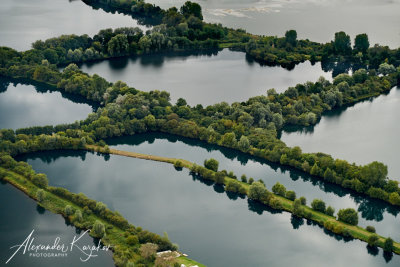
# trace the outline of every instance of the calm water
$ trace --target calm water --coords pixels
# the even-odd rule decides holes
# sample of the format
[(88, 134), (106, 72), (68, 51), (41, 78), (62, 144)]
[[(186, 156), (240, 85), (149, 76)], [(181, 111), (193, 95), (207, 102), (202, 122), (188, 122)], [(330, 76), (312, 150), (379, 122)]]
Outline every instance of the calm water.
[[(46, 266), (60, 266), (64, 267), (73, 266), (113, 266), (113, 261), (110, 252), (99, 252), (98, 257), (91, 259), (84, 263), (79, 260), (84, 255), (75, 248), (64, 257), (31, 257), (28, 251), (24, 256), (22, 253), (23, 247), (7, 265), (4, 264), (16, 250), (9, 247), (19, 244), (22, 244), (29, 234), (34, 230), (32, 237), (35, 238), (34, 244), (54, 244), (56, 237), (60, 238), (60, 244), (70, 245), (76, 235), (78, 237), (83, 233), (71, 225), (60, 215), (54, 214), (39, 207), (34, 201), (12, 186), (8, 184), (0, 183), (0, 217), (2, 221), (0, 225), (0, 233), (1, 237), (0, 246), (0, 266), (12, 266), (16, 267), (27, 266), (37, 267)], [(94, 245), (95, 241), (91, 237), (86, 234), (76, 243), (80, 248), (84, 245)]]
[(207, 105), (225, 101), (230, 103), (238, 101), (244, 101), (253, 96), (258, 96), (266, 93), (268, 89), (275, 88), (279, 93), (291, 86), (308, 81), (315, 81), (321, 76), (325, 76), (328, 80), (331, 76), (331, 72), (322, 72), (320, 62), (313, 65), (309, 62), (302, 63), (290, 71), (280, 67), (261, 66), (257, 63), (246, 60), (245, 53), (232, 51), (225, 49), (216, 54), (191, 56), (163, 55), (148, 55), (135, 58), (127, 58), (102, 61), (95, 63), (85, 64), (81, 66), (82, 71), (92, 74), (96, 73), (110, 81), (116, 81), (121, 80), (138, 89), (146, 91), (155, 90), (165, 90), (171, 93), (171, 98), (174, 103), (180, 97), (185, 98), (190, 105), (202, 104)]
[(352, 107), (323, 116), (321, 120), (314, 128), (306, 129), (294, 132), (283, 132), (281, 139), (289, 146), (300, 146), (304, 151), (311, 152), (323, 151), (336, 157), (360, 164), (365, 164), (376, 160), (384, 163), (388, 165), (389, 177), (396, 180), (400, 181), (400, 167), (398, 163), (398, 152), (400, 149), (400, 142), (398, 141), (400, 130), (400, 125), (396, 123), (398, 115), (400, 112), (400, 88), (397, 87), (392, 89), (388, 95), (383, 95), (370, 101), (359, 103)]
[[(400, 46), (400, 15), (400, 0), (322, 0), (318, 1), (312, 0), (292, 1), (280, 0), (199, 0), (198, 3), (202, 5), (205, 20), (210, 22), (221, 23), (225, 26), (245, 29), (249, 32), (256, 34), (283, 36), (287, 29), (296, 29), (299, 38), (322, 42), (328, 42), (332, 40), (335, 32), (344, 31), (349, 34), (353, 40), (358, 33), (365, 33), (369, 35), (371, 45), (378, 43), (396, 48)], [(181, 6), (186, 0), (149, 0), (148, 2), (155, 3), (165, 8), (173, 6)]]
[(0, 128), (9, 128), (13, 129), (34, 126), (54, 125), (64, 123), (72, 123), (77, 120), (85, 119), (89, 113), (93, 111), (92, 107), (84, 103), (82, 98), (72, 95), (48, 90), (42, 86), (27, 85), (18, 83), (12, 83), (6, 79), (0, 78)]
[[(166, 231), (173, 242), (177, 242), (181, 246), (181, 250), (193, 258), (209, 266), (344, 266), (351, 262), (352, 266), (399, 266), (400, 256), (394, 256), (387, 265), (381, 250), (368, 250), (366, 244), (355, 240), (346, 243), (339, 237), (332, 236), (318, 227), (301, 220), (294, 219), (287, 213), (277, 213), (263, 209), (256, 204), (232, 195), (228, 195), (218, 187), (209, 185), (205, 182), (190, 176), (187, 170), (178, 172), (169, 164), (116, 156), (106, 157), (84, 152), (65, 152), (49, 152), (31, 155), (27, 160), (38, 171), (47, 173), (50, 178), (50, 184), (65, 187), (74, 192), (83, 192), (90, 197), (106, 203), (109, 207), (122, 213), (130, 222), (161, 234)], [(341, 256), (332, 258), (332, 253)], [(203, 151), (197, 147), (197, 151)]]
[(135, 27), (139, 25), (129, 16), (107, 13), (102, 10), (95, 10), (78, 0), (0, 0), (0, 46), (8, 46), (18, 50), (26, 50), (31, 48), (31, 43), (37, 40), (50, 38), (65, 34), (76, 34), (78, 35), (87, 34), (91, 36), (95, 34), (101, 29), (123, 27)]

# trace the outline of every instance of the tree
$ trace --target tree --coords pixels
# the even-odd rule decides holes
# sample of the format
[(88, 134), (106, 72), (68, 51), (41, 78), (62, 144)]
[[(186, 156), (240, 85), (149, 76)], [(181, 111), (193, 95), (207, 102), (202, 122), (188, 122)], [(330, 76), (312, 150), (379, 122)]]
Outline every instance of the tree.
[(383, 247), (384, 251), (388, 252), (392, 252), (393, 248), (393, 240), (389, 237), (385, 240), (384, 245)]
[(387, 171), (387, 166), (382, 163), (375, 161), (371, 163), (362, 167), (360, 173), (360, 181), (364, 183), (369, 186), (380, 187), (382, 187), (385, 183), (387, 179), (388, 169)]
[(187, 18), (188, 18), (193, 15), (193, 16), (199, 18), (197, 19), (203, 20), (202, 10), (200, 5), (196, 3), (190, 1), (186, 1), (183, 6), (181, 6), (180, 10), (181, 14)]
[(377, 234), (371, 234), (368, 238), (368, 240), (367, 241), (369, 246), (376, 246), (378, 242), (379, 238)]
[(250, 144), (249, 140), (246, 136), (242, 135), (238, 143), (238, 148), (244, 152), (248, 152), (250, 149)]
[(74, 214), (74, 212), (73, 208), (69, 205), (67, 205), (64, 210), (65, 214), (68, 216), (70, 216)]
[(297, 43), (297, 32), (294, 30), (288, 30), (290, 31), (286, 31), (285, 35), (286, 41), (290, 44), (295, 47)]
[(324, 201), (323, 201), (319, 199), (314, 199), (311, 204), (312, 209), (313, 209), (320, 212), (325, 213), (326, 206)]
[(392, 65), (385, 62), (385, 63), (380, 64), (379, 67), (378, 72), (384, 75), (386, 75), (396, 72), (396, 68)]
[(334, 44), (335, 51), (337, 54), (341, 54), (345, 55), (350, 53), (351, 51), (351, 43), (350, 36), (345, 33), (345, 32), (342, 31), (340, 32), (335, 33)]
[(296, 193), (293, 191), (287, 191), (285, 197), (290, 200), (294, 201), (296, 198)]
[(278, 195), (285, 197), (286, 191), (286, 190), (285, 186), (281, 184), (278, 181), (272, 188), (272, 192)]
[(338, 220), (352, 225), (357, 225), (358, 223), (358, 215), (357, 211), (351, 208), (346, 208), (348, 209), (343, 209), (339, 210), (338, 215)]
[(245, 174), (244, 173), (241, 177), (241, 181), (245, 183), (247, 183), (247, 178)]
[(154, 256), (157, 251), (158, 247), (158, 245), (151, 243), (146, 243), (140, 247), (140, 254), (143, 258), (148, 259), (153, 256)]
[(355, 38), (354, 49), (357, 51), (364, 53), (366, 52), (370, 45), (368, 38), (368, 35), (364, 33), (365, 34), (358, 34)]
[(213, 171), (216, 172), (218, 171), (219, 162), (216, 160), (212, 158), (204, 161), (204, 166), (208, 169)]
[(302, 205), (306, 205), (307, 202), (305, 197), (303, 196), (299, 198), (300, 201)]
[(293, 214), (299, 217), (302, 217), (304, 213), (304, 207), (302, 207), (302, 204), (300, 199), (296, 199), (294, 202), (293, 207)]
[(75, 215), (75, 220), (78, 222), (82, 222), (83, 220), (83, 216), (81, 210), (77, 209), (75, 212), (74, 217)]
[(110, 41), (108, 43), (108, 53), (112, 56), (126, 55), (128, 53), (129, 49), (129, 44), (127, 36), (124, 34), (117, 34), (116, 36), (112, 37)]
[(48, 185), (48, 180), (46, 175), (44, 174), (37, 174), (32, 178), (32, 182), (36, 185), (42, 188), (46, 188)]
[(36, 197), (39, 202), (43, 202), (45, 198), (45, 193), (43, 189), (39, 189), (36, 193)]
[(376, 233), (376, 231), (375, 227), (371, 226), (367, 226), (366, 229), (367, 231), (372, 233)]
[(92, 228), (91, 233), (94, 237), (101, 238), (104, 236), (105, 232), (105, 228), (104, 224), (97, 220), (94, 224)]
[(139, 244), (139, 240), (137, 236), (135, 235), (131, 235), (129, 236), (128, 236), (126, 241), (128, 245), (133, 246)]
[(329, 206), (328, 206), (325, 212), (327, 215), (332, 216), (334, 215), (335, 209), (333, 207)]
[(261, 201), (266, 200), (268, 199), (270, 194), (263, 184), (259, 182), (254, 182), (250, 185), (249, 189), (249, 193), (248, 197), (253, 200), (257, 200), (263, 202)]

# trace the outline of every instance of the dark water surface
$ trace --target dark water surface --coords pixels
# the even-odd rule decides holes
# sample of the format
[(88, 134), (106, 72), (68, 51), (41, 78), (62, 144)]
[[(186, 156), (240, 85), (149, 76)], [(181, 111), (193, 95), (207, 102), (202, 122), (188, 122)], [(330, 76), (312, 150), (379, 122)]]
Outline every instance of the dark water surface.
[(57, 92), (43, 86), (37, 85), (37, 86), (11, 82), (8, 79), (0, 78), (0, 129), (5, 128), (9, 128), (14, 129), (35, 126), (53, 125), (67, 123), (72, 123), (77, 120), (85, 119), (90, 112), (94, 111), (90, 105), (85, 103), (86, 100), (81, 97), (74, 95)]
[(245, 53), (232, 51), (225, 49), (217, 53), (211, 53), (207, 55), (187, 55), (165, 54), (148, 55), (132, 58), (121, 58), (83, 64), (80, 69), (91, 74), (95, 73), (113, 82), (120, 80), (137, 89), (145, 91), (158, 90), (165, 90), (170, 92), (173, 104), (180, 97), (187, 99), (188, 104), (193, 105), (199, 104), (208, 105), (224, 101), (229, 103), (245, 101), (251, 97), (266, 94), (268, 89), (275, 88), (278, 93), (284, 91), (290, 86), (309, 81), (316, 81), (321, 75), (331, 80), (331, 72), (322, 72), (320, 62), (313, 65), (309, 62), (299, 64), (292, 70), (288, 70), (281, 67), (260, 66), (258, 63), (247, 60)]

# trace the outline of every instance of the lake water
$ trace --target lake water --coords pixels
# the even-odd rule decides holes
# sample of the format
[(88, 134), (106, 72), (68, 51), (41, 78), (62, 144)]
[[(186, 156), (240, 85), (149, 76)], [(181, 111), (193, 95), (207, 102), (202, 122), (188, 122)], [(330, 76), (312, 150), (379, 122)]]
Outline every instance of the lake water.
[(400, 143), (398, 139), (400, 131), (400, 125), (396, 123), (398, 114), (400, 114), (400, 88), (395, 86), (388, 95), (383, 95), (368, 101), (363, 102), (342, 110), (331, 112), (323, 116), (320, 122), (314, 127), (304, 129), (293, 132), (283, 132), (281, 139), (289, 146), (300, 146), (305, 152), (324, 152), (332, 155), (336, 158), (346, 159), (350, 162), (355, 162), (359, 164), (366, 164), (376, 160), (384, 163), (388, 166), (389, 178), (400, 181), (400, 167), (398, 163), (398, 152), (400, 149)]
[[(13, 267), (30, 266), (34, 267), (51, 266), (69, 267), (70, 266), (86, 266), (90, 267), (101, 266), (113, 266), (112, 253), (103, 251), (98, 253), (98, 257), (92, 258), (88, 261), (83, 263), (80, 259), (84, 256), (75, 246), (71, 251), (68, 251), (64, 257), (36, 257), (30, 256), (30, 253), (22, 254), (23, 248), (5, 265), (5, 262), (12, 256), (16, 249), (10, 249), (10, 247), (21, 244), (25, 241), (30, 233), (34, 230), (32, 236), (34, 240), (33, 244), (48, 244), (53, 245), (57, 237), (61, 238), (59, 244), (63, 244), (67, 247), (73, 241), (75, 236), (78, 237), (84, 233), (72, 226), (60, 215), (51, 213), (38, 206), (35, 201), (29, 198), (24, 194), (9, 184), (0, 183), (0, 217), (2, 221), (0, 225), (0, 233), (1, 237), (0, 248), (0, 265)], [(75, 244), (81, 247), (84, 245), (92, 245), (96, 244), (93, 238), (86, 234)]]
[[(28, 162), (33, 165), (35, 170), (48, 174), (50, 184), (65, 187), (73, 192), (82, 192), (95, 199), (104, 202), (113, 210), (117, 210), (133, 224), (161, 234), (166, 231), (172, 241), (179, 244), (182, 251), (191, 257), (209, 266), (345, 266), (351, 262), (352, 266), (399, 266), (400, 257), (395, 255), (386, 263), (389, 259), (388, 255), (383, 256), (382, 250), (368, 249), (365, 243), (355, 240), (346, 242), (338, 236), (334, 236), (311, 223), (291, 217), (289, 213), (278, 213), (261, 207), (257, 204), (233, 195), (226, 194), (220, 187), (211, 185), (190, 175), (187, 170), (177, 171), (169, 164), (111, 155), (106, 157), (84, 152), (55, 151), (28, 155)], [(204, 151), (197, 146), (196, 151)]]
[(64, 34), (75, 34), (79, 35), (86, 34), (90, 36), (96, 34), (99, 30), (107, 28), (128, 27), (134, 27), (138, 26), (137, 22), (130, 17), (125, 15), (108, 13), (100, 9), (96, 10), (79, 0), (0, 0), (0, 46), (8, 46), (18, 50), (25, 50), (30, 49), (33, 42), (40, 39), (45, 39), (55, 37)]
[[(378, 43), (396, 48), (400, 46), (400, 15), (400, 0), (322, 0), (318, 1), (312, 0), (293, 1), (279, 0), (208, 0), (195, 1), (203, 7), (203, 15), (206, 21), (210, 22), (221, 23), (225, 26), (245, 29), (249, 32), (254, 34), (283, 36), (288, 29), (296, 29), (300, 39), (308, 39), (319, 42), (328, 42), (332, 40), (335, 32), (344, 31), (354, 39), (357, 34), (368, 33), (371, 45)], [(180, 7), (186, 0), (148, 0), (164, 8), (175, 6)]]
[(45, 87), (38, 85), (28, 85), (15, 82), (10, 82), (10, 80), (4, 78), (0, 78), (0, 128), (7, 128), (16, 129), (25, 127), (36, 126), (53, 125), (67, 123), (72, 123), (77, 120), (85, 119), (90, 112), (94, 111), (90, 105), (85, 103), (85, 99), (74, 95), (52, 91)]
[(268, 89), (274, 88), (279, 92), (285, 91), (290, 86), (309, 81), (316, 81), (321, 75), (331, 80), (331, 72), (322, 72), (320, 62), (313, 65), (309, 62), (299, 64), (292, 70), (288, 70), (281, 67), (260, 66), (258, 63), (247, 60), (245, 53), (232, 51), (225, 49), (219, 52), (206, 55), (178, 55), (174, 54), (148, 55), (132, 58), (120, 58), (92, 63), (86, 63), (81, 66), (82, 71), (92, 74), (96, 73), (110, 81), (114, 82), (120, 80), (137, 89), (145, 91), (156, 90), (165, 90), (171, 93), (171, 98), (174, 103), (180, 97), (185, 98), (190, 105), (202, 104), (208, 105), (225, 101), (229, 103), (244, 101), (253, 96), (258, 96), (266, 93)]

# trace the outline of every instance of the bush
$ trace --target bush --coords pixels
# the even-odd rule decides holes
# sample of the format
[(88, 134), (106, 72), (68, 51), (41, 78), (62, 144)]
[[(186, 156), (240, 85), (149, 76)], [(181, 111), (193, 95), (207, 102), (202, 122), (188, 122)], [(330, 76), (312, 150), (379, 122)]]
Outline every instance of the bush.
[(302, 205), (306, 205), (307, 202), (305, 197), (303, 196), (299, 198), (300, 201)]
[(48, 180), (46, 175), (44, 174), (37, 174), (33, 176), (32, 181), (33, 183), (39, 187), (44, 188), (46, 188), (48, 185)]
[(91, 232), (91, 233), (94, 237), (101, 238), (104, 236), (105, 232), (105, 228), (104, 224), (99, 221), (96, 221), (93, 226)]
[(68, 216), (70, 216), (74, 214), (74, 210), (73, 209), (70, 205), (66, 205), (65, 209), (64, 210), (65, 214)]
[(375, 227), (371, 226), (367, 226), (366, 229), (368, 232), (372, 233), (376, 233)]
[(127, 237), (127, 241), (126, 241), (128, 245), (133, 246), (139, 243), (139, 241), (138, 237), (134, 235), (131, 235)]
[(367, 241), (369, 246), (376, 246), (378, 242), (379, 238), (377, 234), (371, 234), (368, 238), (368, 240)]
[(43, 189), (39, 189), (36, 193), (36, 197), (39, 202), (43, 202), (45, 198), (45, 193)]
[(275, 198), (273, 198), (269, 203), (272, 208), (279, 210), (283, 209), (283, 206), (279, 199)]
[(248, 182), (250, 185), (253, 184), (254, 180), (251, 176), (248, 181)]
[(272, 192), (278, 195), (285, 197), (286, 191), (286, 190), (285, 186), (284, 186), (278, 182), (272, 187)]
[(219, 162), (216, 160), (212, 158), (208, 160), (205, 160), (204, 162), (204, 166), (208, 169), (213, 171), (216, 172), (218, 171)]
[(333, 207), (329, 206), (328, 207), (325, 212), (327, 215), (332, 216), (334, 215), (335, 209)]
[(82, 222), (83, 220), (82, 212), (78, 209), (78, 211), (77, 209), (75, 213), (74, 217), (75, 215), (75, 220), (78, 222)]
[(241, 181), (245, 183), (247, 183), (247, 178), (245, 174), (244, 173), (241, 177)]
[(385, 240), (383, 248), (385, 250), (383, 251), (392, 252), (393, 248), (393, 240), (389, 237)]
[(293, 191), (287, 191), (286, 194), (286, 198), (293, 201), (296, 199), (296, 193)]
[(177, 169), (182, 169), (184, 166), (182, 162), (183, 161), (178, 160), (174, 162), (174, 167)]
[(311, 204), (312, 209), (313, 209), (320, 212), (325, 213), (325, 202), (319, 199), (314, 199)]
[(350, 208), (346, 209), (343, 209), (339, 210), (338, 215), (338, 220), (352, 225), (357, 225), (358, 223), (358, 213), (354, 209)]

